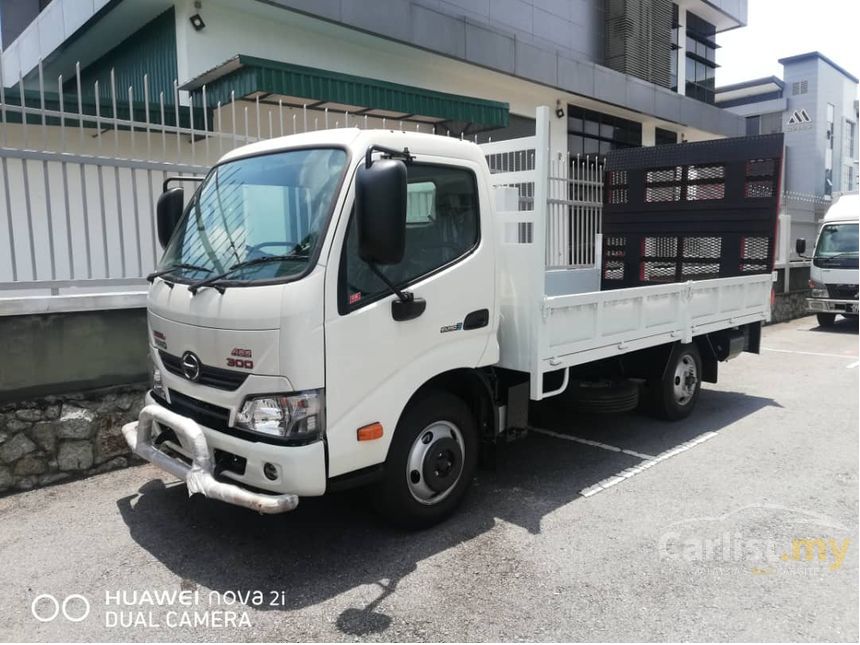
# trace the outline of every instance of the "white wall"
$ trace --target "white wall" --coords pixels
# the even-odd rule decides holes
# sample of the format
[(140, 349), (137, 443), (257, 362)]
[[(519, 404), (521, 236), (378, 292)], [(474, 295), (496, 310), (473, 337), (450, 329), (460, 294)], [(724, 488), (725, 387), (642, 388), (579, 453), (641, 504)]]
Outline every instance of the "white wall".
[[(197, 33), (190, 27), (187, 18), (194, 10), (192, 0), (182, 0), (177, 6), (177, 28), (178, 64), (180, 83), (186, 82), (238, 54), (242, 54), (399, 83), (411, 86), (509, 103), (512, 113), (532, 118), (538, 105), (555, 106), (558, 99), (565, 105), (571, 103), (617, 116), (684, 132), (689, 141), (717, 136), (698, 132), (595, 101), (393, 42), (259, 3), (238, 9), (236, 4), (220, 0), (207, 0), (201, 12), (207, 25), (205, 30)], [(567, 152), (566, 119), (553, 119), (551, 130), (552, 152)]]

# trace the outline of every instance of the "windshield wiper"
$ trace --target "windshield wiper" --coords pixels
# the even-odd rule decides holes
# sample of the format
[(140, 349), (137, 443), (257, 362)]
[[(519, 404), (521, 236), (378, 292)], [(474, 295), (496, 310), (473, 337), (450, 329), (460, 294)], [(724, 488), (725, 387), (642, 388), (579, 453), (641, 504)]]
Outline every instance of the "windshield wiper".
[(837, 253), (833, 255), (823, 256), (818, 256), (814, 258), (822, 261), (827, 261), (847, 256), (856, 256), (858, 253), (855, 251), (850, 251), (848, 252), (843, 252)]
[(270, 262), (299, 259), (308, 259), (310, 255), (297, 253), (292, 253), (285, 255), (277, 255), (265, 256), (237, 263), (233, 265), (220, 274), (208, 277), (189, 286), (189, 290), (194, 296), (200, 288), (215, 285), (216, 290), (220, 293), (224, 293), (226, 287), (215, 284), (238, 270), (248, 267)]
[(168, 274), (178, 269), (182, 269), (204, 271), (211, 273), (212, 269), (191, 264), (185, 263), (179, 263), (171, 266), (166, 269), (154, 272), (146, 276), (146, 280), (151, 284), (154, 280), (154, 279)]

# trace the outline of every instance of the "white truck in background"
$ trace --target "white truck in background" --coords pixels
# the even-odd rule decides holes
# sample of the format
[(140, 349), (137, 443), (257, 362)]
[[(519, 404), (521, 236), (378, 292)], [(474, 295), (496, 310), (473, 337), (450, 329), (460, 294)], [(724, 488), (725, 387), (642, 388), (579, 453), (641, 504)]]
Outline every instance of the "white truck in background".
[[(257, 143), (232, 151), (214, 167), (186, 205), (181, 187), (165, 191), (158, 203), (158, 232), (165, 251), (150, 288), (147, 305), (153, 382), (139, 420), (122, 428), (132, 451), (186, 482), (189, 491), (270, 514), (294, 509), (300, 498), (350, 486), (373, 485), (372, 501), (395, 521), (411, 526), (426, 526), (442, 520), (457, 507), (472, 479), (482, 446), (491, 446), (510, 429), (527, 428), (529, 403), (571, 391), (594, 409), (635, 407), (641, 394), (660, 417), (679, 420), (693, 411), (702, 381), (717, 382), (717, 364), (744, 351), (758, 352), (761, 324), (770, 318), (771, 272), (601, 291), (600, 234), (587, 232), (598, 253), (593, 267), (549, 266), (546, 249), (575, 232), (549, 226), (549, 109), (538, 109), (535, 136), (483, 146), (444, 136), (377, 130), (340, 129), (301, 134)], [(491, 175), (485, 155), (528, 155), (534, 162)], [(516, 187), (531, 185), (531, 209), (522, 211)]]
[[(860, 282), (860, 272), (858, 264), (858, 234), (860, 230), (860, 194), (844, 194), (829, 208), (822, 221), (811, 260), (809, 286), (811, 290), (811, 297), (807, 299), (808, 310), (816, 313), (820, 327), (832, 327), (838, 314), (851, 318), (858, 316), (858, 286)], [(806, 240), (801, 238), (796, 241), (796, 252), (803, 257), (806, 250)]]

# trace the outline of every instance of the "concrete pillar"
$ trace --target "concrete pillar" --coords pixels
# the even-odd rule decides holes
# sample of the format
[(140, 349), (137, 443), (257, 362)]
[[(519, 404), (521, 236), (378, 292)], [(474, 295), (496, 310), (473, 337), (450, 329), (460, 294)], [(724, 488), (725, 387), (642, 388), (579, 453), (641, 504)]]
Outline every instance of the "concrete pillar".
[(652, 123), (646, 122), (642, 124), (642, 135), (641, 146), (654, 146), (656, 143), (656, 126)]

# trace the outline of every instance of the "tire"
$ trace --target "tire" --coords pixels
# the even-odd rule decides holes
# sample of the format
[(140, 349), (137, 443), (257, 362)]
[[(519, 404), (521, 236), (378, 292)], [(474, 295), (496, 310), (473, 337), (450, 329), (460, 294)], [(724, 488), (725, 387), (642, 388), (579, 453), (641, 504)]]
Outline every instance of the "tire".
[(447, 518), (459, 505), (472, 481), (477, 462), (479, 444), (476, 423), (472, 412), (463, 400), (447, 392), (431, 392), (410, 404), (397, 426), (389, 451), (382, 480), (377, 483), (374, 498), (374, 506), (391, 523), (410, 529), (427, 528)]
[(600, 414), (621, 413), (635, 409), (639, 403), (639, 387), (637, 383), (626, 380), (601, 379), (592, 381), (572, 381), (563, 396), (571, 406), (582, 412)]
[(648, 386), (650, 397), (650, 411), (656, 417), (664, 420), (675, 421), (683, 419), (690, 415), (696, 404), (701, 387), (702, 363), (698, 348), (695, 343), (685, 344), (677, 343), (672, 351), (662, 377), (650, 380)]
[(832, 327), (835, 323), (836, 314), (832, 313), (818, 313), (816, 314), (819, 327), (825, 328)]

